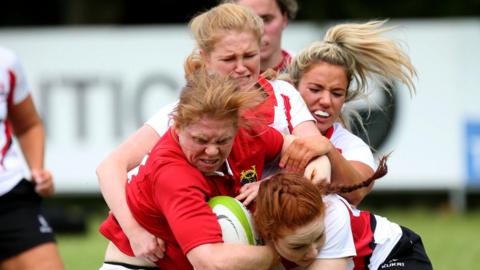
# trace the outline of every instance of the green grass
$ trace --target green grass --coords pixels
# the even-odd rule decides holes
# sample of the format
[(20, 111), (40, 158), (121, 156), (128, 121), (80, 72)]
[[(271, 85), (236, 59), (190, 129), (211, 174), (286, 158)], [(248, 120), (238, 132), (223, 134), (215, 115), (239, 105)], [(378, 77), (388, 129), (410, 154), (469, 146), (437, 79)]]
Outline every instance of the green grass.
[(471, 211), (464, 215), (455, 214), (449, 211), (418, 210), (407, 210), (409, 211), (391, 210), (383, 211), (378, 213), (389, 218), (390, 220), (407, 227), (418, 233), (422, 238), (425, 247), (435, 269), (438, 270), (463, 269), (476, 269), (478, 264), (478, 258), (480, 254), (480, 210)]
[(89, 219), (87, 234), (76, 235), (78, 234), (68, 235), (61, 234), (57, 236), (60, 252), (67, 270), (87, 270), (99, 269), (103, 262), (104, 255), (107, 244), (107, 240), (97, 231), (100, 224), (105, 216), (94, 216)]
[[(464, 215), (437, 210), (415, 209), (402, 210), (396, 209), (376, 211), (380, 215), (388, 217), (390, 220), (402, 225), (408, 227), (418, 233), (422, 238), (426, 249), (436, 270), (466, 269), (475, 269), (478, 262), (478, 257), (480, 254), (480, 210), (472, 211)], [(107, 242), (98, 232), (98, 226), (104, 217), (95, 216), (90, 219), (88, 233), (84, 235), (59, 235), (58, 240), (60, 251), (66, 265), (66, 269), (72, 270), (98, 269), (102, 263), (105, 248)]]

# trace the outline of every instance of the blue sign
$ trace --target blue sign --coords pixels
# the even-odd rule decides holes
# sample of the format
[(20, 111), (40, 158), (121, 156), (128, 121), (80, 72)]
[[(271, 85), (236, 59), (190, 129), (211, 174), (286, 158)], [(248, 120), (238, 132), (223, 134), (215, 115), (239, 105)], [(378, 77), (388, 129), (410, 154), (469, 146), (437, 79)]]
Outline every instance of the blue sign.
[(466, 142), (467, 164), (467, 182), (470, 186), (474, 185), (476, 186), (480, 186), (480, 122), (473, 122), (469, 121), (466, 125)]

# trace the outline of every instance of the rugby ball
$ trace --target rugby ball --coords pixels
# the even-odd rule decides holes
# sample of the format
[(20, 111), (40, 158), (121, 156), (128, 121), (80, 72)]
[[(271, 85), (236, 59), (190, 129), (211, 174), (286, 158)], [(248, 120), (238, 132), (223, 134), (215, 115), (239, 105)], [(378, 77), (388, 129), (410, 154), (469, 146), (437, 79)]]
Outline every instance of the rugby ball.
[(234, 198), (227, 196), (217, 196), (210, 199), (208, 203), (217, 217), (218, 222), (221, 228), (224, 242), (229, 243), (238, 243), (256, 245), (257, 243), (256, 236), (251, 216), (251, 214), (248, 209), (244, 207), (242, 203)]

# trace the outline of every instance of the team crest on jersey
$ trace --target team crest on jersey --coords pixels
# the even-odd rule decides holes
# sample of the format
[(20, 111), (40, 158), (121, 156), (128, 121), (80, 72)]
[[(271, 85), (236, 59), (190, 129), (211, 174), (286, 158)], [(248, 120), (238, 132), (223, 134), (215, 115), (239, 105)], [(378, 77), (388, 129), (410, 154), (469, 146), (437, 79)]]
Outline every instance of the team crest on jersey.
[(252, 183), (257, 181), (257, 175), (256, 166), (252, 164), (251, 169), (247, 170), (243, 170), (240, 175), (240, 181), (241, 185), (247, 184), (248, 183)]

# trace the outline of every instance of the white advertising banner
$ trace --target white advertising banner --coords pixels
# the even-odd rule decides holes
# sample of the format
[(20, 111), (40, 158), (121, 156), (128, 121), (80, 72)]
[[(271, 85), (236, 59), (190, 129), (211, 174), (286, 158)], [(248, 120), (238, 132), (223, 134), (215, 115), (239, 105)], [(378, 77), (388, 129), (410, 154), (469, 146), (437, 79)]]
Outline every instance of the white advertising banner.
[[(45, 28), (13, 28), (0, 30), (0, 45), (14, 50), (19, 56), (25, 68), (37, 107), (41, 114), (47, 129), (47, 141), (46, 166), (54, 172), (58, 193), (95, 193), (99, 191), (94, 169), (103, 157), (164, 105), (175, 100), (183, 83), (183, 62), (195, 45), (186, 25), (172, 26), (129, 27)], [(480, 22), (473, 20), (460, 21), (394, 21), (390, 22), (401, 27), (394, 33), (403, 41), (418, 71), (417, 95), (411, 98), (405, 89), (396, 89), (397, 106), (391, 127), (379, 153), (393, 152), (389, 161), (389, 174), (377, 183), (377, 189), (416, 189), (420, 188), (435, 189), (457, 188), (469, 181), (475, 184), (480, 174), (480, 112), (478, 87), (480, 83), (480, 52), (477, 47), (480, 42)], [(293, 24), (288, 27), (284, 37), (285, 48), (294, 53), (311, 42), (320, 39), (327, 27), (308, 24)]]

